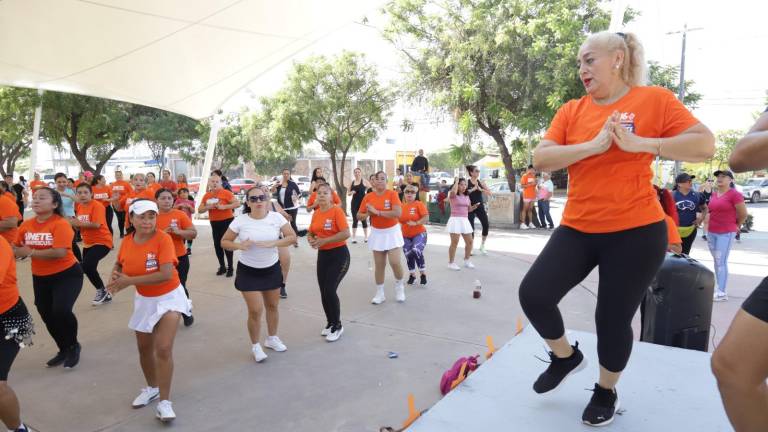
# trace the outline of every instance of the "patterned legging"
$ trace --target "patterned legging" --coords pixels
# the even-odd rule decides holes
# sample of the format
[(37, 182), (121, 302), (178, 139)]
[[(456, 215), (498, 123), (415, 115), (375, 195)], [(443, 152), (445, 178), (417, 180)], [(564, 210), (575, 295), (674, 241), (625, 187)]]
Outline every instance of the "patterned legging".
[(415, 272), (417, 264), (420, 271), (425, 271), (425, 260), (423, 252), (427, 241), (427, 232), (423, 232), (413, 237), (404, 237), (404, 243), (403, 250), (407, 260), (407, 264), (408, 268), (411, 273)]

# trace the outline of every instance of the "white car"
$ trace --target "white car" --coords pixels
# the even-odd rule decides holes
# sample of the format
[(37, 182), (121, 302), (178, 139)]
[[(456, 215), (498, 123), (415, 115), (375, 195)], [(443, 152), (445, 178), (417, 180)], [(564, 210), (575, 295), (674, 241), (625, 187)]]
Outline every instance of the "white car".
[(753, 178), (748, 180), (742, 185), (737, 185), (737, 189), (742, 193), (743, 197), (753, 203), (759, 202), (760, 200), (768, 198), (768, 178)]
[(300, 176), (291, 176), (291, 178), (298, 186), (302, 194), (308, 193), (311, 183), (311, 179), (310, 177)]
[(431, 186), (439, 186), (442, 180), (446, 180), (449, 185), (453, 183), (454, 176), (446, 172), (435, 172), (430, 174), (430, 182), (429, 182)]
[(509, 186), (507, 182), (499, 182), (493, 184), (489, 186), (489, 188), (493, 193), (506, 192), (510, 192)]

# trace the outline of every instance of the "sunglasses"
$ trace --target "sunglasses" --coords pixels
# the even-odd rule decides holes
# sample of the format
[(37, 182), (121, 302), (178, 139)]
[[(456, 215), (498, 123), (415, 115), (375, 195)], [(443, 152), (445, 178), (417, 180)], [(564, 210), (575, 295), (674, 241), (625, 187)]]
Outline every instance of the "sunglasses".
[(248, 198), (248, 201), (252, 203), (264, 202), (268, 200), (269, 198), (265, 195), (253, 195)]
[(416, 194), (416, 192), (414, 191), (406, 191), (403, 193), (408, 194)]

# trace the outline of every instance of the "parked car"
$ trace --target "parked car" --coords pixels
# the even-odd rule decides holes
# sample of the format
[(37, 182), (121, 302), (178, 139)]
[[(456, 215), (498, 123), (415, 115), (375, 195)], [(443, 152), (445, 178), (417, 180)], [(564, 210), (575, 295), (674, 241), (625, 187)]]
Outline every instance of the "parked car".
[(447, 183), (452, 184), (453, 182), (454, 176), (446, 172), (435, 172), (430, 174), (430, 186), (439, 186), (442, 180), (446, 180)]
[(753, 178), (748, 180), (739, 188), (744, 198), (749, 200), (752, 203), (756, 203), (763, 199), (768, 199), (768, 178)]
[(254, 180), (250, 179), (237, 178), (239, 179), (234, 179), (229, 181), (232, 191), (232, 193), (237, 194), (244, 193), (256, 185), (258, 183)]
[(311, 183), (311, 179), (310, 177), (300, 176), (291, 176), (292, 180), (297, 184), (302, 194), (306, 194), (310, 191), (309, 190)]
[(493, 193), (506, 192), (506, 193), (510, 192), (509, 186), (507, 182), (498, 182), (500, 183), (495, 183), (489, 186), (489, 188)]

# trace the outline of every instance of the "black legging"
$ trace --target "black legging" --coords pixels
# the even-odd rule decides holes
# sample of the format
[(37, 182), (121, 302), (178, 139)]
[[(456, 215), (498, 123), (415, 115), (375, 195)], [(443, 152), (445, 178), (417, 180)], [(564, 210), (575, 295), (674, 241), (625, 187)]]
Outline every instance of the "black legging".
[(77, 235), (73, 237), (72, 246), (72, 251), (74, 255), (78, 262), (82, 263), (83, 259), (82, 256), (81, 251), (77, 243)]
[(190, 298), (189, 293), (187, 287), (187, 277), (189, 272), (190, 264), (188, 255), (187, 254), (177, 257), (178, 261), (178, 264), (176, 268), (179, 276), (179, 278), (188, 299)]
[(369, 228), (366, 220), (358, 221), (357, 215), (359, 210), (362, 199), (358, 201), (353, 200), (351, 204), (352, 226), (352, 228), (357, 228), (358, 222), (362, 223), (362, 227), (365, 229)]
[(101, 259), (103, 259), (111, 250), (106, 246), (97, 244), (83, 249), (82, 269), (84, 273), (96, 289), (104, 289), (105, 286), (98, 272), (98, 265)]
[(125, 232), (125, 212), (121, 211), (115, 211), (115, 213), (117, 220), (118, 224), (118, 228), (121, 238), (124, 236)]
[(296, 222), (297, 217), (298, 213), (298, 209), (293, 209), (291, 210), (285, 210), (287, 214), (291, 216), (290, 224), (292, 228), (294, 231), (294, 233), (298, 235), (299, 230), (298, 229)]
[(114, 212), (111, 205), (106, 205), (105, 207), (106, 223), (111, 234), (113, 234), (113, 229), (112, 224), (114, 216)]
[(317, 277), (321, 295), (321, 300), (328, 324), (337, 325), (341, 325), (340, 312), (340, 303), (337, 291), (339, 285), (349, 269), (350, 261), (350, 254), (346, 245), (328, 250), (319, 250), (317, 260)]
[(473, 236), (474, 238), (475, 220), (475, 216), (480, 220), (482, 227), (482, 237), (487, 237), (489, 232), (489, 223), (488, 216), (486, 212), (484, 204), (481, 203), (476, 209), (468, 214), (469, 221), (473, 230)]
[(692, 232), (688, 237), (682, 238), (682, 253), (686, 255), (690, 255), (690, 252), (693, 244), (696, 238), (697, 232), (697, 228), (694, 227), (693, 231)]
[(563, 336), (565, 332), (563, 320), (557, 305), (568, 292), (588, 276), (595, 267), (599, 267), (599, 282), (595, 317), (600, 365), (612, 372), (620, 372), (625, 368), (631, 352), (633, 339), (631, 321), (664, 259), (667, 245), (666, 224), (662, 221), (645, 226), (612, 233), (587, 234), (565, 226), (558, 227), (522, 281), (519, 290), (520, 301), (524, 311), (534, 327), (544, 339), (554, 340)]
[(233, 265), (233, 251), (223, 249), (221, 245), (221, 240), (233, 219), (232, 217), (228, 219), (219, 221), (211, 221), (210, 224), (212, 229), (212, 233), (215, 252), (219, 263), (219, 268), (224, 268), (224, 258), (226, 254), (227, 269), (232, 269)]
[(79, 264), (75, 264), (69, 268), (56, 274), (44, 276), (33, 276), (33, 289), (35, 297), (35, 305), (42, 319), (60, 351), (64, 351), (73, 346), (77, 343), (78, 323), (73, 311), (73, 306), (81, 291), (83, 282), (83, 273)]

